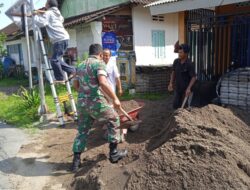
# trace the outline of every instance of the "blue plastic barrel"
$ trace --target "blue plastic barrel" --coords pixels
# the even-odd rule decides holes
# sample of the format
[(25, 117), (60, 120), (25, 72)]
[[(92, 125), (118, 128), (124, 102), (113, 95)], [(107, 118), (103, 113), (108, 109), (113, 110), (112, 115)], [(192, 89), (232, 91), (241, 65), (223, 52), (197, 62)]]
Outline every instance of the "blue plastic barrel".
[(7, 74), (9, 70), (10, 66), (14, 65), (15, 63), (15, 62), (12, 58), (7, 56), (8, 57), (4, 57), (3, 64), (3, 70), (4, 74)]

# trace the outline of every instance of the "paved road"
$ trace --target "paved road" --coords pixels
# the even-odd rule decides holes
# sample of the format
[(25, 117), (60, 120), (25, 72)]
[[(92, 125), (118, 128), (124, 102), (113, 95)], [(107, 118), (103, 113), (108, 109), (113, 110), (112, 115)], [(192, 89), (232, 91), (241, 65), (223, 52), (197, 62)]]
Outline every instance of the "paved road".
[(23, 144), (27, 141), (27, 137), (22, 130), (14, 128), (0, 122), (0, 189), (3, 190), (10, 190), (14, 189), (9, 178), (8, 174), (5, 172), (1, 172), (4, 171), (13, 170), (13, 164), (9, 161), (5, 161), (9, 158), (15, 157), (19, 150), (22, 144)]

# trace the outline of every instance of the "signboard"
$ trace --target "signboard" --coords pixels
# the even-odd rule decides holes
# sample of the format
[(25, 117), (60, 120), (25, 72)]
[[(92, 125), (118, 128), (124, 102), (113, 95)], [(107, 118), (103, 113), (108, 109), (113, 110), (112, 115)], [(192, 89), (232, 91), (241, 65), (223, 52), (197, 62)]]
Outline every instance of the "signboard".
[(118, 51), (117, 44), (117, 38), (115, 33), (113, 32), (103, 32), (102, 35), (102, 43), (103, 49), (107, 49), (106, 48), (111, 50), (111, 52), (112, 56), (116, 56), (117, 54), (117, 49)]
[[(27, 13), (28, 15), (31, 14), (31, 6), (28, 0), (20, 0), (18, 1), (13, 5), (5, 12), (6, 16), (7, 16), (21, 29), (23, 28), (22, 21), (22, 17), (18, 16), (13, 16), (14, 13), (14, 15), (16, 14), (20, 14), (18, 15), (22, 14), (22, 7), (25, 3), (27, 8)], [(30, 30), (32, 27), (32, 22), (31, 18), (28, 17), (27, 20), (28, 18), (28, 24)]]
[(110, 16), (105, 16), (105, 20), (102, 21), (103, 28), (103, 32), (112, 32), (116, 34), (117, 42), (117, 50), (133, 50), (133, 38), (132, 21), (132, 17), (128, 15), (125, 16), (125, 15), (120, 16), (116, 15), (108, 15)]

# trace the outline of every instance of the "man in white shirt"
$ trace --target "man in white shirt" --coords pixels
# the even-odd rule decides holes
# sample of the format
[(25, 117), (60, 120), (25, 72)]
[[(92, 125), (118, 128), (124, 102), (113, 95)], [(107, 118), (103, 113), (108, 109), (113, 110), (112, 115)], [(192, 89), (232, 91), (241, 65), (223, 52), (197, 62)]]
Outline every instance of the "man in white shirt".
[(69, 65), (63, 60), (63, 56), (66, 51), (68, 46), (69, 36), (68, 32), (66, 30), (63, 25), (64, 19), (61, 14), (59, 9), (58, 8), (58, 4), (57, 0), (47, 0), (46, 5), (47, 11), (42, 13), (39, 13), (35, 15), (35, 20), (36, 24), (40, 27), (45, 27), (46, 29), (51, 42), (53, 45), (51, 61), (51, 65), (54, 72), (55, 79), (58, 81), (64, 81), (64, 78), (63, 71), (67, 72), (69, 80), (70, 79), (75, 75), (75, 69), (73, 66)]
[(119, 96), (121, 96), (123, 93), (120, 78), (120, 74), (117, 67), (115, 59), (111, 59), (111, 51), (108, 49), (104, 49), (103, 52), (103, 61), (105, 62), (106, 66), (106, 68), (108, 76), (107, 78), (114, 92), (116, 92), (116, 85), (117, 87), (117, 91)]

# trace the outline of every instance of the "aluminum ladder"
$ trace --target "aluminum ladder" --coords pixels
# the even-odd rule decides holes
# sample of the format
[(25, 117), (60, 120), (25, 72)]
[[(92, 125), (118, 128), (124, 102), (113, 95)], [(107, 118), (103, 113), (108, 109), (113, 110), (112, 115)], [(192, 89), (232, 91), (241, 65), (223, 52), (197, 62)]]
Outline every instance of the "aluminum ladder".
[[(45, 64), (45, 72), (47, 72), (47, 74), (51, 89), (54, 100), (55, 105), (56, 107), (57, 117), (61, 126), (65, 126), (65, 123), (62, 111), (61, 110), (59, 99), (56, 91), (55, 84), (54, 80), (52, 76), (52, 70), (53, 72), (50, 62), (48, 61), (48, 57), (45, 49), (44, 42), (41, 31), (39, 27), (36, 27), (36, 29), (38, 33), (38, 39), (40, 47), (42, 52), (42, 56)], [(71, 106), (72, 111), (74, 115), (74, 120), (77, 121), (78, 117), (75, 103), (70, 84), (67, 73), (65, 71), (64, 73), (64, 77), (65, 83)], [(63, 59), (63, 58), (64, 57), (60, 58)]]

